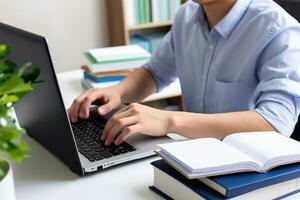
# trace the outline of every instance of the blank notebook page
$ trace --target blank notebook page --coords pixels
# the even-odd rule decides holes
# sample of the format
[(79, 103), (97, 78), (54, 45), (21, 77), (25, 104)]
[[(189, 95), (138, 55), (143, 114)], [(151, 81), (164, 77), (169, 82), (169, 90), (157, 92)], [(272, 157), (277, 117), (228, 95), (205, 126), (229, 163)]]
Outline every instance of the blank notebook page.
[(287, 137), (275, 132), (250, 132), (246, 133), (240, 133), (231, 135), (226, 137), (224, 141), (232, 146), (245, 152), (252, 157), (256, 157), (259, 162), (264, 163), (269, 160), (273, 158), (291, 155), (300, 155), (300, 143)]
[(221, 165), (227, 165), (235, 163), (243, 162), (252, 161), (252, 159), (219, 140), (211, 138), (203, 138), (192, 140), (159, 145), (163, 151), (163, 152), (167, 152), (167, 155), (170, 155), (178, 161), (179, 160), (187, 167), (191, 169), (196, 170), (200, 168), (213, 168), (217, 167)]

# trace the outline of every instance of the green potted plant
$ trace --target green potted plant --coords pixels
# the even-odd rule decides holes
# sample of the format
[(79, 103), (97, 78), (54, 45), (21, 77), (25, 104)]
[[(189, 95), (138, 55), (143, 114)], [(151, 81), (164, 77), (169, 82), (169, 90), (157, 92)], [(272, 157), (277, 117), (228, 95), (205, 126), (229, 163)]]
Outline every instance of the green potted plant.
[(0, 194), (1, 200), (13, 200), (15, 199), (13, 179), (11, 166), (7, 160), (19, 162), (29, 156), (28, 155), (29, 147), (22, 141), (21, 136), (25, 131), (17, 125), (16, 120), (11, 116), (13, 105), (19, 101), (25, 94), (33, 89), (34, 84), (39, 83), (36, 80), (39, 74), (39, 69), (31, 67), (31, 63), (23, 64), (25, 65), (18, 66), (7, 58), (10, 51), (9, 45), (0, 44)]

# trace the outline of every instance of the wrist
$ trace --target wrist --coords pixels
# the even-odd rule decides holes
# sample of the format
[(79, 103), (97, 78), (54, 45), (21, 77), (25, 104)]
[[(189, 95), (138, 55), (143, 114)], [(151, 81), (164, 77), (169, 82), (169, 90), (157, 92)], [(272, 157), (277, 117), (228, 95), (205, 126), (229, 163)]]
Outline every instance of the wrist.
[(120, 82), (119, 84), (112, 86), (113, 88), (111, 89), (114, 89), (119, 96), (121, 101), (121, 103), (125, 103), (126, 102), (124, 98), (125, 94), (124, 96), (125, 93), (126, 95), (125, 90), (121, 84)]
[(169, 133), (178, 133), (177, 128), (178, 122), (177, 115), (178, 117), (178, 112), (172, 111), (165, 111), (166, 113), (166, 124), (167, 124), (166, 128), (166, 132)]

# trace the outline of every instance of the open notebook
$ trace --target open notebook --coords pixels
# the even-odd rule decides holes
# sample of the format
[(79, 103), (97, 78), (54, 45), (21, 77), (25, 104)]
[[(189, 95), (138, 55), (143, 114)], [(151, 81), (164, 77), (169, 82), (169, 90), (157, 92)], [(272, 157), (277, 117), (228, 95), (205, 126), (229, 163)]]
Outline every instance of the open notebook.
[(160, 149), (157, 153), (176, 169), (189, 179), (225, 174), (248, 171), (252, 171), (265, 172), (274, 167), (300, 161), (300, 143), (294, 140), (274, 132), (248, 132), (246, 133), (238, 133), (227, 136), (223, 141), (213, 138), (204, 138), (165, 144), (159, 145)]

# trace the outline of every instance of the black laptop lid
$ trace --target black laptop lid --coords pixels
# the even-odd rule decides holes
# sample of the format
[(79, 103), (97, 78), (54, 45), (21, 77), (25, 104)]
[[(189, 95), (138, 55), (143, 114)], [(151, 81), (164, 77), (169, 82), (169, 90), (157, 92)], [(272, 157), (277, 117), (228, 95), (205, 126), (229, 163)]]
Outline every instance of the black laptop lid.
[(20, 64), (24, 64), (30, 62), (41, 70), (41, 73), (38, 79), (44, 82), (35, 86), (34, 90), (26, 95), (19, 103), (14, 106), (18, 120), (21, 126), (26, 129), (28, 134), (34, 138), (40, 143), (64, 162), (75, 172), (79, 174), (84, 174), (80, 163), (75, 144), (66, 112), (60, 92), (47, 45), (45, 38), (16, 28), (0, 23), (0, 43), (7, 44), (11, 47), (11, 52), (8, 58)]

